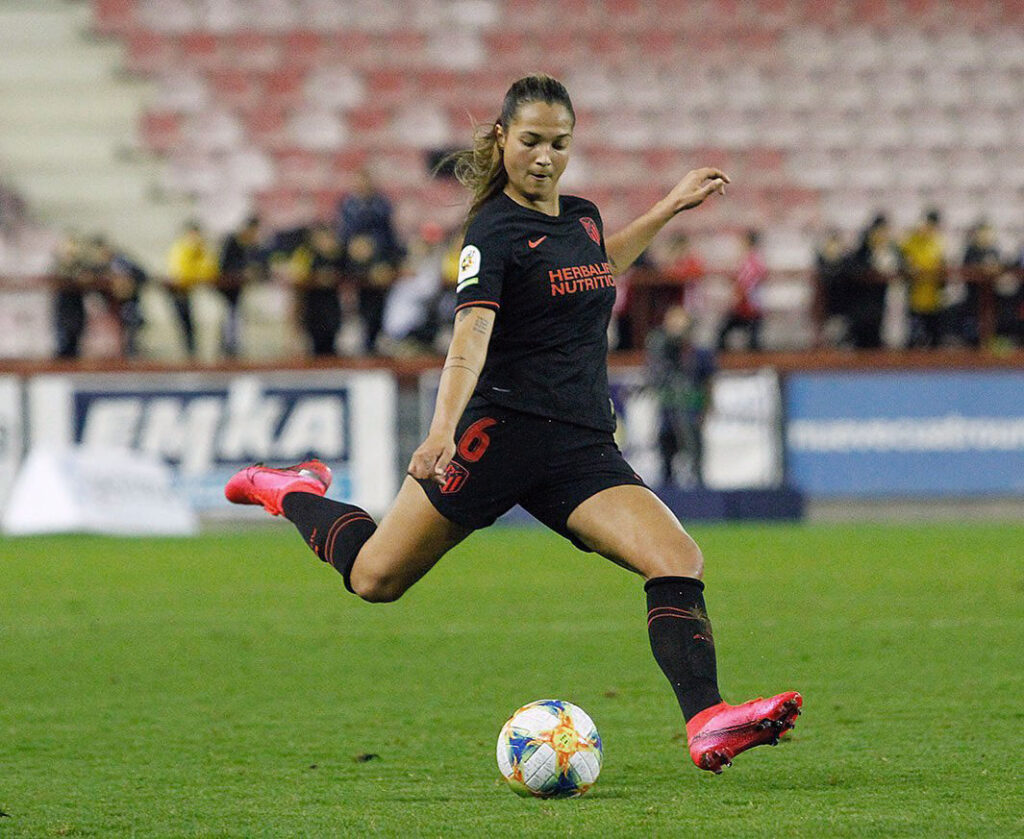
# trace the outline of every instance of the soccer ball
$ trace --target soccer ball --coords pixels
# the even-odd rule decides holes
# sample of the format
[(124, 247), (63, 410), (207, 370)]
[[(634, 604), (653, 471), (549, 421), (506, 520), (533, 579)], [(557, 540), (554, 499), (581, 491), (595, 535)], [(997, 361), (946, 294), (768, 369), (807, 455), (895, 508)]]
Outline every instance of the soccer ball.
[(497, 741), (497, 761), (499, 769), (513, 791), (520, 795), (547, 798), (575, 797), (583, 794), (596, 782), (602, 766), (603, 754), (601, 738), (593, 721), (581, 708), (567, 701), (546, 699), (532, 702), (516, 710), (502, 728)]

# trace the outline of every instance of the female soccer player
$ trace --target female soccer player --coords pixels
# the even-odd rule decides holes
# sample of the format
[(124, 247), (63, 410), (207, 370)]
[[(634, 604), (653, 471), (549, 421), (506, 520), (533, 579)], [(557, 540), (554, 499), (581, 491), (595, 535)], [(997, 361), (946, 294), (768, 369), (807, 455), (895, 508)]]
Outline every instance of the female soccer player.
[(631, 470), (613, 440), (614, 421), (608, 390), (606, 331), (614, 298), (614, 275), (628, 268), (670, 218), (723, 191), (730, 178), (714, 167), (690, 171), (657, 205), (606, 240), (597, 207), (586, 199), (559, 194), (559, 181), (570, 157), (576, 115), (565, 87), (550, 77), (535, 74), (516, 81), (506, 94), (500, 116), (476, 137), (474, 148), (458, 155), (456, 171), (473, 196), (460, 264), (456, 319), (428, 436), (413, 455), (399, 495), (379, 526), (359, 507), (322, 498), (331, 481), (328, 467), (316, 460), (279, 470), (255, 465), (239, 471), (226, 486), (226, 498), (235, 503), (256, 504), (293, 522), (316, 555), (340, 572), (347, 588), (369, 602), (395, 601), (455, 545), (517, 504), (585, 551), (593, 551), (644, 577), (653, 655), (672, 685), (686, 721), (691, 757), (698, 767), (718, 773), (740, 751), (774, 741), (794, 724), (803, 699), (793, 691), (733, 706), (722, 701), (717, 684), (715, 649), (703, 598), (702, 553), (674, 516)]

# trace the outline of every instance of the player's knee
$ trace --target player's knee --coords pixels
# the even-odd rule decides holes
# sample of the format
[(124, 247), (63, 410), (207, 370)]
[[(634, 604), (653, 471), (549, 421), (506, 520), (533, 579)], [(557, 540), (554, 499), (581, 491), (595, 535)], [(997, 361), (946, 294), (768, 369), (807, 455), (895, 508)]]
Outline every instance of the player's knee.
[(378, 573), (360, 569), (357, 562), (352, 569), (349, 582), (351, 587), (355, 594), (365, 601), (375, 603), (384, 603), (393, 602), (400, 598), (406, 589), (394, 575)]
[(704, 562), (702, 553), (698, 545), (689, 535), (683, 532), (679, 539), (659, 550), (651, 558), (646, 576), (649, 578), (661, 576), (678, 576), (702, 579), (704, 571)]
[(690, 570), (684, 575), (698, 579), (702, 579), (704, 572), (704, 561), (702, 551), (691, 538), (692, 550), (688, 553), (686, 561)]

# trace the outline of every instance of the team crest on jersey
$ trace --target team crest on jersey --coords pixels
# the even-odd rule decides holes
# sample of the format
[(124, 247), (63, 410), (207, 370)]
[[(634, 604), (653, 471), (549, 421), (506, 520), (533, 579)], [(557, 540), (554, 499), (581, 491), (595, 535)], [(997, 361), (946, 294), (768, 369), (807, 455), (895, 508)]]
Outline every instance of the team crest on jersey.
[(481, 263), (481, 252), (475, 245), (466, 245), (461, 252), (459, 262), (459, 266), (458, 283), (461, 284), (465, 281), (479, 274)]
[(589, 217), (582, 217), (579, 220), (589, 236), (596, 244), (601, 245), (600, 232), (594, 220)]

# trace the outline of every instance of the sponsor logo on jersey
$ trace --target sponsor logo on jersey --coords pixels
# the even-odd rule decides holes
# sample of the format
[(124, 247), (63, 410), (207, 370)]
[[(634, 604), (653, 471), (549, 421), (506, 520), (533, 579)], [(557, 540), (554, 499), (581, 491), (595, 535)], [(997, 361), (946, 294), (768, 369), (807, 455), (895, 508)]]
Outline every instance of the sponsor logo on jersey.
[(528, 240), (528, 248), (533, 249), (540, 245), (547, 237), (547, 234), (536, 239)]
[(559, 269), (549, 270), (550, 287), (552, 296), (559, 296), (614, 287), (615, 285), (610, 263), (603, 262), (583, 265), (569, 266)]
[(582, 217), (579, 220), (589, 236), (596, 244), (600, 245), (601, 241), (600, 232), (594, 220), (589, 217)]
[(478, 275), (481, 267), (481, 252), (475, 245), (466, 245), (461, 252), (459, 262), (459, 272), (457, 280), (459, 284)]

